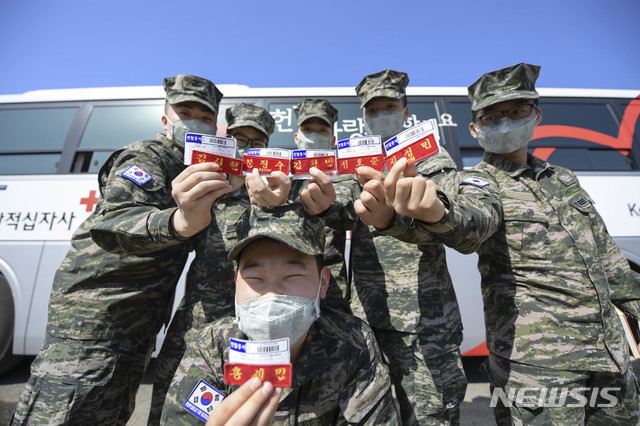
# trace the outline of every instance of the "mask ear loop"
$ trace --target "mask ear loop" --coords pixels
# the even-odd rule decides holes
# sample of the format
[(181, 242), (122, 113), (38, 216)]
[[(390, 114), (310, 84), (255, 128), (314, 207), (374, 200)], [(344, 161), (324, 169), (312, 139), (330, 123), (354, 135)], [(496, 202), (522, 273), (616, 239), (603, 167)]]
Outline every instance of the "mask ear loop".
[(319, 317), (320, 315), (319, 298), (320, 292), (322, 285), (322, 271), (321, 269), (320, 276), (320, 280), (318, 288), (318, 291), (315, 300), (314, 308), (316, 311), (316, 316)]

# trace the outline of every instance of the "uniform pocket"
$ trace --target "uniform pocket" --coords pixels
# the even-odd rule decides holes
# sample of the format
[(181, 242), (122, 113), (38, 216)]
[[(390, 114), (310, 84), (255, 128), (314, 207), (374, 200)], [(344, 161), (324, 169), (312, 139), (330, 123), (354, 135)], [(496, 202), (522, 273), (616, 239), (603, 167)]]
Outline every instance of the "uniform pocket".
[(524, 216), (511, 213), (509, 215), (505, 213), (504, 219), (508, 244), (510, 251), (511, 258), (518, 261), (533, 260), (549, 260), (550, 254), (548, 235), (548, 228), (549, 224), (547, 218), (539, 214)]
[(87, 341), (68, 339), (56, 339), (45, 351), (38, 356), (32, 365), (31, 374), (48, 380), (71, 385), (79, 384), (83, 385), (100, 386), (106, 384), (112, 377), (120, 355), (108, 347), (99, 344), (94, 341)]

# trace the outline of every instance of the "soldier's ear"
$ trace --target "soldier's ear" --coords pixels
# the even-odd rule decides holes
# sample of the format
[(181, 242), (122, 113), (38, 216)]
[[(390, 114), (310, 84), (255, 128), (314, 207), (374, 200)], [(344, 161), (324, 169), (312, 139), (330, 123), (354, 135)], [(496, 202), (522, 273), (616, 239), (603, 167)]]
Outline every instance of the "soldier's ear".
[(538, 106), (536, 116), (536, 125), (539, 125), (542, 119), (542, 111)]
[(320, 299), (324, 299), (326, 296), (327, 291), (329, 286), (330, 278), (330, 272), (328, 268), (329, 267), (324, 266), (321, 270)]
[(473, 122), (469, 124), (469, 130), (472, 136), (473, 137), (477, 139), (477, 131)]
[(409, 117), (410, 111), (408, 106), (406, 106), (403, 111), (403, 121), (407, 121), (407, 120)]

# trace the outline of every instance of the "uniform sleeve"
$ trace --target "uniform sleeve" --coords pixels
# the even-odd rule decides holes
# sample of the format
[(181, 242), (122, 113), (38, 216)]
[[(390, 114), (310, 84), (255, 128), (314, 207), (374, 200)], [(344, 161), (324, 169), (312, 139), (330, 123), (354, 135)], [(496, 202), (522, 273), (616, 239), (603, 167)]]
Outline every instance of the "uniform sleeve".
[(353, 372), (342, 392), (340, 400), (341, 414), (336, 423), (341, 424), (400, 424), (400, 416), (398, 406), (392, 395), (391, 388), (391, 382), (387, 368), (382, 362), (380, 353), (370, 328), (364, 324), (362, 331), (366, 340), (366, 351), (362, 351), (351, 371)]
[(325, 220), (326, 225), (337, 231), (341, 231), (352, 230), (359, 219), (352, 204), (360, 197), (362, 187), (354, 176), (351, 175), (337, 178), (333, 182), (334, 189), (336, 194), (336, 199), (323, 216)]
[[(102, 248), (112, 253), (141, 255), (151, 253), (185, 241), (175, 233), (170, 223), (171, 216), (177, 208), (170, 191), (171, 183), (177, 171), (172, 172), (171, 168), (157, 152), (149, 149), (140, 151), (125, 149), (113, 154), (100, 171), (100, 179), (101, 199), (96, 212), (98, 219), (90, 231), (92, 239)], [(144, 183), (136, 182), (124, 176), (128, 171), (140, 169), (151, 178)]]
[(213, 328), (208, 327), (192, 334), (193, 338), (188, 338), (186, 351), (170, 385), (163, 407), (161, 425), (197, 425), (202, 426), (203, 422), (182, 406), (202, 379), (212, 387), (226, 395), (227, 390), (222, 373), (223, 358), (220, 348), (214, 343), (213, 334)]
[(627, 260), (606, 229), (604, 222), (596, 210), (596, 228), (594, 233), (596, 237), (601, 260), (605, 271), (611, 292), (611, 299), (613, 303), (627, 313), (633, 315), (636, 319), (640, 320), (640, 274), (632, 270)]
[(640, 275), (631, 269), (628, 262), (611, 237), (607, 233), (607, 244), (608, 248), (603, 262), (611, 290), (611, 298), (613, 303), (626, 312), (632, 315), (638, 320), (640, 320)]
[[(428, 180), (435, 182), (438, 188), (437, 193), (438, 196), (448, 208), (450, 195), (457, 193), (459, 180), (455, 164), (447, 152), (444, 150), (434, 156), (428, 158), (421, 161), (416, 164), (416, 168), (418, 175)], [(391, 227), (381, 230), (375, 231), (380, 235), (391, 236), (408, 243), (419, 244), (440, 244), (441, 242), (432, 234), (428, 232), (422, 232), (418, 234), (416, 230), (416, 221), (409, 217), (395, 214)]]
[[(392, 227), (381, 233), (393, 236), (405, 242), (417, 244), (427, 244), (442, 243), (464, 254), (473, 253), (489, 238), (498, 230), (502, 221), (502, 205), (497, 185), (489, 174), (476, 171), (468, 174), (461, 172), (460, 177), (455, 177), (448, 173), (442, 174), (438, 180), (438, 192), (439, 197), (447, 206), (450, 212), (437, 223), (431, 224), (397, 215)], [(477, 184), (469, 184), (462, 181), (467, 177), (472, 177)], [(451, 189), (453, 184), (458, 188), (455, 192)]]

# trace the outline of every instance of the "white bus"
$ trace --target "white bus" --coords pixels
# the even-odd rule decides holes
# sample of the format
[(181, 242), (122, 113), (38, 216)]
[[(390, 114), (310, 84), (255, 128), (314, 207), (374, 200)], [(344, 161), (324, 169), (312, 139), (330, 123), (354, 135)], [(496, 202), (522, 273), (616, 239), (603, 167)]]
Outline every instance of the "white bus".
[[(67, 252), (72, 231), (94, 210), (98, 192), (96, 173), (112, 151), (135, 140), (152, 138), (161, 127), (160, 118), (163, 112), (164, 92), (160, 86), (32, 91), (17, 95), (0, 95), (0, 371), (9, 369), (19, 356), (37, 354), (44, 338), (48, 300), (55, 271)], [(540, 91), (543, 122), (536, 129), (531, 148), (533, 154), (576, 171), (582, 183), (594, 200), (612, 235), (635, 270), (640, 269), (640, 91), (618, 90), (545, 89)], [(353, 88), (253, 88), (237, 85), (219, 85), (224, 95), (219, 116), (219, 135), (226, 132), (224, 112), (230, 105), (241, 102), (255, 103), (267, 109), (274, 117), (277, 127), (269, 145), (291, 148), (296, 125), (293, 106), (307, 97), (325, 97), (339, 110), (339, 120), (334, 129), (338, 140), (363, 134), (362, 114)], [(482, 151), (469, 134), (470, 107), (465, 88), (408, 87), (407, 91), (410, 114), (406, 128), (429, 118), (438, 119), (442, 143), (461, 169), (475, 165), (481, 158)], [(464, 338), (461, 350), (467, 356), (486, 355), (483, 312), (476, 255), (463, 255), (448, 249), (448, 260), (463, 318)]]

